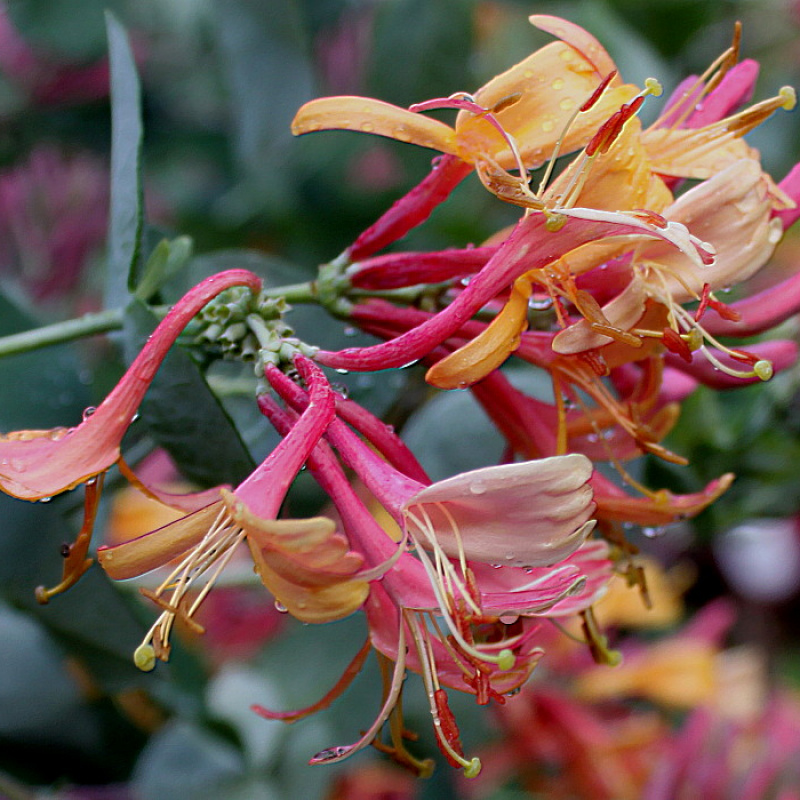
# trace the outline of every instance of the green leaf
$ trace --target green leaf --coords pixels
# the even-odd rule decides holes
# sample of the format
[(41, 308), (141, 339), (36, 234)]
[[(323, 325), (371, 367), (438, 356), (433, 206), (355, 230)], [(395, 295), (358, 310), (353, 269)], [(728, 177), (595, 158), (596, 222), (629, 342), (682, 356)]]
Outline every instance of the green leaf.
[[(210, 486), (222, 483), (238, 484), (254, 469), (254, 462), (230, 418), (206, 382), (201, 370), (185, 350), (175, 347), (170, 352), (158, 372), (140, 407), (141, 418), (156, 442), (169, 452), (184, 475), (202, 486)], [(124, 344), (127, 361), (133, 359), (157, 325), (157, 319), (141, 301), (135, 300), (126, 309), (124, 328)]]
[(140, 300), (145, 301), (151, 298), (160, 288), (186, 265), (191, 257), (193, 245), (191, 237), (182, 236), (171, 240), (163, 239), (156, 245), (146, 263), (142, 275), (135, 292), (135, 297)]
[(141, 92), (135, 62), (125, 30), (111, 13), (107, 11), (106, 18), (110, 62), (112, 134), (111, 151), (111, 185), (105, 301), (106, 307), (119, 307), (125, 304), (136, 283), (144, 222), (143, 196), (141, 173), (141, 156), (143, 129), (141, 114)]
[[(6, 388), (0, 393), (0, 431), (56, 427), (79, 423), (82, 410), (91, 404), (88, 390), (79, 378), (80, 366), (73, 350), (68, 346), (60, 345), (37, 351), (3, 358), (0, 362), (0, 385)], [(36, 327), (36, 322), (0, 294), (0, 336), (15, 334)]]
[(121, 0), (50, 0), (10, 0), (5, 5), (16, 29), (39, 50), (43, 50), (70, 60), (81, 60), (99, 58), (104, 50), (105, 41), (104, 10), (121, 8)]

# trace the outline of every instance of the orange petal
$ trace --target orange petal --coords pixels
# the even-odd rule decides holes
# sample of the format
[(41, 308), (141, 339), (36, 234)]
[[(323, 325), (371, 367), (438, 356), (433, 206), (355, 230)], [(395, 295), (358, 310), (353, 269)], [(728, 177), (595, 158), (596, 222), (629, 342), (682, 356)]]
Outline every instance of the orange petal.
[(432, 385), (445, 389), (463, 388), (480, 380), (502, 364), (519, 345), (521, 333), (527, 328), (528, 301), (531, 293), (531, 282), (521, 277), (515, 282), (508, 301), (489, 326), (468, 343), (432, 366), (426, 374), (426, 381)]
[(291, 127), (293, 135), (301, 135), (315, 131), (336, 129), (357, 131), (379, 135), (455, 155), (459, 154), (456, 147), (454, 130), (440, 121), (375, 99), (352, 96), (339, 96), (315, 99), (303, 105), (296, 114)]
[(97, 553), (98, 561), (110, 577), (116, 581), (136, 577), (166, 564), (174, 558), (183, 554), (199, 543), (208, 532), (223, 509), (222, 501), (217, 502), (160, 528), (124, 543), (110, 547), (99, 547)]

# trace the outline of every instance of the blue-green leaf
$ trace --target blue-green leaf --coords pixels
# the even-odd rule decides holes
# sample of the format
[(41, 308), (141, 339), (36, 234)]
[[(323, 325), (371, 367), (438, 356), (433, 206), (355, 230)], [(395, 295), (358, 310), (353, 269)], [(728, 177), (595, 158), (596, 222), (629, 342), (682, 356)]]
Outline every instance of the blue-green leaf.
[(105, 302), (107, 307), (118, 307), (124, 305), (136, 282), (144, 221), (143, 198), (141, 174), (141, 156), (143, 129), (141, 115), (141, 91), (134, 58), (126, 32), (112, 13), (106, 12), (106, 18), (110, 63), (112, 132), (111, 155), (111, 194), (108, 239), (108, 261), (106, 277)]

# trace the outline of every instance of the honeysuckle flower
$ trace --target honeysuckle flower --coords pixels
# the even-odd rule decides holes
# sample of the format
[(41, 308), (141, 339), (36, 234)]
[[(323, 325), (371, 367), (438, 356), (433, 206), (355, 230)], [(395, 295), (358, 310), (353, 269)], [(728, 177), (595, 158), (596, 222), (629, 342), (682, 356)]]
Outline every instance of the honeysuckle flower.
[[(592, 467), (582, 455), (484, 468), (427, 486), (376, 455), (345, 423), (334, 418), (324, 433), (342, 460), (353, 469), (373, 495), (394, 518), (399, 530), (394, 538), (383, 531), (353, 491), (331, 452), (319, 444), (308, 460), (309, 469), (337, 507), (351, 546), (374, 568), (397, 558), (371, 589), (365, 606), (373, 647), (394, 665), (382, 710), (369, 730), (355, 744), (331, 748), (312, 758), (312, 763), (328, 763), (346, 758), (372, 741), (396, 709), (405, 668), (420, 672), (425, 682), (439, 744), (449, 761), (472, 775), (480, 765), (464, 757), (443, 686), (475, 694), (480, 704), (514, 691), (526, 680), (541, 656), (530, 618), (579, 613), (595, 599), (610, 574), (605, 544), (584, 541), (593, 524), (591, 493), (585, 488)], [(266, 368), (267, 378), (286, 403), (299, 411), (307, 405), (306, 394), (275, 367)], [(261, 396), (258, 404), (282, 434), (291, 430), (291, 415), (268, 396)], [(346, 686), (354, 671), (348, 671), (348, 678), (315, 706), (296, 712), (259, 712), (272, 718), (297, 719), (330, 702)], [(428, 767), (413, 760), (393, 734), (391, 751), (396, 759), (422, 772)], [(397, 539), (413, 543), (415, 553), (397, 551)], [(393, 437), (384, 431), (383, 442)]]
[[(119, 463), (123, 473), (133, 481), (137, 480), (121, 459), (120, 444), (137, 411), (142, 399), (169, 349), (190, 321), (209, 301), (231, 286), (244, 286), (256, 293), (261, 289), (261, 279), (246, 270), (230, 270), (208, 278), (189, 291), (164, 318), (113, 390), (96, 409), (87, 409), (81, 423), (71, 428), (62, 427), (49, 430), (26, 430), (0, 435), (0, 489), (13, 497), (31, 501), (44, 500), (83, 484), (87, 493), (83, 528), (65, 558), (63, 581), (53, 589), (39, 588), (37, 595), (41, 602), (73, 584), (92, 563), (87, 554), (103, 476), (113, 465)], [(168, 504), (180, 509), (193, 510), (208, 502), (207, 495), (170, 495), (147, 489)]]
[[(414, 112), (368, 98), (343, 96), (312, 100), (299, 110), (292, 124), (292, 132), (298, 135), (320, 130), (345, 129), (380, 135), (434, 149), (479, 167), (487, 166), (536, 168), (549, 158), (558, 142), (561, 152), (569, 152), (583, 145), (606, 118), (637, 92), (634, 87), (625, 85), (614, 75), (607, 89), (592, 106), (581, 113), (576, 113), (614, 69), (613, 62), (597, 40), (577, 25), (555, 17), (540, 15), (531, 18), (532, 23), (562, 39), (547, 45), (467, 97), (485, 112), (477, 115), (465, 110), (460, 113), (453, 127)], [(575, 120), (562, 138), (567, 121), (574, 116)], [(419, 110), (428, 109), (428, 105), (420, 103)]]
[[(309, 622), (331, 621), (347, 615), (362, 605), (368, 591), (368, 581), (376, 573), (362, 571), (363, 557), (351, 551), (332, 520), (320, 517), (303, 520), (275, 520), (288, 488), (333, 417), (335, 407), (332, 390), (319, 369), (305, 358), (298, 365), (310, 388), (307, 408), (290, 432), (255, 471), (233, 491), (218, 489), (216, 501), (163, 527), (122, 544), (98, 549), (98, 560), (110, 577), (120, 580), (141, 575), (180, 557), (180, 562), (154, 592), (146, 593), (164, 610), (135, 653), (135, 661), (144, 671), (154, 668), (157, 659), (166, 660), (169, 655), (169, 635), (177, 617), (192, 627), (192, 618), (220, 572), (230, 560), (237, 546), (247, 541), (258, 576), (280, 604), (299, 619)], [(188, 594), (204, 573), (212, 574), (197, 596)]]

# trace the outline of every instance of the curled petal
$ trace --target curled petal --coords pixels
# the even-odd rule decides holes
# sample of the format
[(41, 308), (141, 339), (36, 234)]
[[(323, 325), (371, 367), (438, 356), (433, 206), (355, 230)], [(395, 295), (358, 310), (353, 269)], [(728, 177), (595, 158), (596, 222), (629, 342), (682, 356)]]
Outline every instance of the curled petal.
[(352, 96), (341, 96), (315, 99), (303, 105), (296, 114), (291, 126), (293, 135), (301, 135), (316, 131), (337, 129), (358, 131), (379, 135), (458, 156), (454, 130), (442, 122), (375, 99)]
[[(621, 331), (626, 331), (633, 327), (643, 316), (645, 309), (646, 292), (644, 282), (639, 277), (635, 277), (621, 293), (602, 308), (607, 325)], [(588, 319), (583, 319), (557, 334), (553, 341), (553, 350), (560, 354), (572, 354), (609, 344), (614, 341), (614, 337), (599, 332)]]
[(519, 345), (521, 333), (527, 328), (528, 301), (531, 294), (531, 282), (523, 277), (514, 282), (509, 299), (504, 307), (484, 330), (467, 344), (439, 361), (429, 369), (426, 375), (426, 382), (443, 389), (461, 388), (479, 381), (502, 364)]
[(224, 290), (236, 285), (248, 286), (254, 293), (261, 289), (261, 280), (246, 270), (231, 270), (208, 278), (185, 295), (161, 322), (117, 385), (98, 408), (74, 428), (59, 428), (49, 431), (23, 431), (0, 436), (0, 488), (12, 496), (27, 500), (37, 500), (69, 490), (110, 468), (119, 458), (121, 440), (132, 420), (154, 376), (170, 347), (192, 318), (211, 300)]
[(758, 162), (752, 159), (741, 159), (714, 176), (686, 192), (665, 212), (670, 219), (683, 224), (695, 235), (711, 243), (715, 250), (715, 262), (700, 269), (687, 263), (682, 253), (667, 250), (659, 245), (647, 247), (642, 256), (655, 262), (662, 268), (664, 284), (675, 302), (686, 302), (699, 296), (704, 284), (709, 284), (712, 291), (743, 281), (751, 276), (767, 262), (782, 234), (782, 226), (779, 220), (771, 218), (772, 201), (767, 180)]
[(595, 492), (598, 519), (626, 522), (646, 526), (658, 526), (693, 517), (700, 513), (726, 491), (734, 480), (734, 475), (730, 473), (712, 481), (701, 492), (677, 495), (665, 490), (658, 491), (651, 497), (633, 497), (596, 472), (590, 480)]
[(559, 562), (576, 550), (589, 534), (593, 525), (589, 521), (595, 508), (587, 482), (592, 474), (592, 463), (582, 455), (572, 454), (531, 461), (490, 467), (461, 474), (426, 487), (408, 500), (403, 507), (408, 530), (425, 546), (425, 529), (432, 530), (439, 545), (449, 556), (458, 556), (462, 549), (467, 559), (487, 563), (496, 562), (512, 566), (545, 566)]
[(162, 566), (196, 546), (208, 532), (223, 509), (222, 501), (217, 502), (146, 534), (118, 545), (98, 547), (97, 560), (109, 576), (116, 581), (137, 577)]

